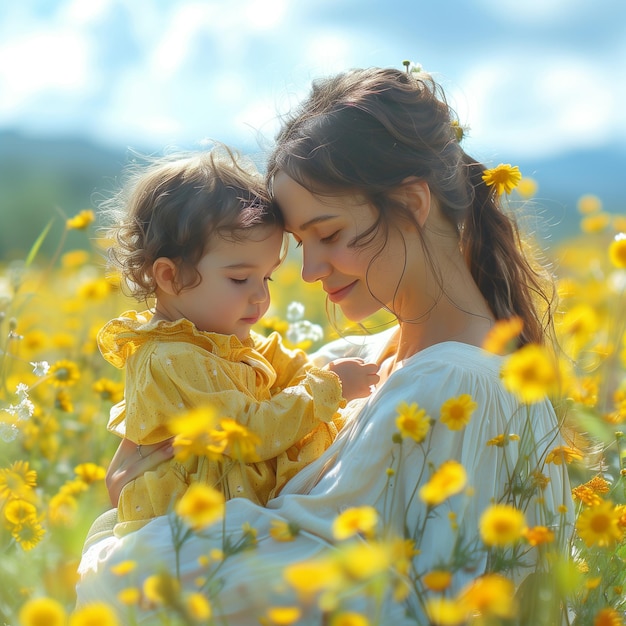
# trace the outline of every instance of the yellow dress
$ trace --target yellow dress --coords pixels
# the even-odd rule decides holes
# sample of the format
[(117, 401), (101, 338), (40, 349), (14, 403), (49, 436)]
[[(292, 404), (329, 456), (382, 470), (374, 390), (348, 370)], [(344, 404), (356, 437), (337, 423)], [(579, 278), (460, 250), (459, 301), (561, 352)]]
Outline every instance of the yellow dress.
[(169, 438), (168, 419), (187, 410), (212, 405), (220, 417), (231, 417), (262, 439), (257, 449), (258, 461), (246, 464), (227, 457), (223, 462), (211, 461), (204, 457), (193, 456), (181, 463), (173, 458), (127, 484), (119, 495), (117, 534), (124, 534), (167, 512), (193, 482), (203, 482), (221, 490), (226, 499), (241, 497), (262, 505), (275, 496), (290, 478), (324, 452), (336, 437), (339, 420), (337, 409), (344, 405), (339, 378), (335, 373), (311, 366), (304, 351), (285, 349), (277, 332), (266, 338), (254, 333), (243, 343), (236, 336), (198, 331), (189, 320), (151, 322), (152, 313), (129, 311), (105, 325), (98, 335), (98, 344), (105, 359), (118, 368), (126, 368), (125, 400), (111, 409), (108, 430), (139, 444), (152, 444)]

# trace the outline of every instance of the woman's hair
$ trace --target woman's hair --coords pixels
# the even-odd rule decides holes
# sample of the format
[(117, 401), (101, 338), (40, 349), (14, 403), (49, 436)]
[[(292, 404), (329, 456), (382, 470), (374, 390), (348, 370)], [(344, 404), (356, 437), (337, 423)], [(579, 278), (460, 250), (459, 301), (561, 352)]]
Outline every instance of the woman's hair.
[(370, 242), (377, 232), (387, 233), (400, 219), (415, 221), (408, 209), (393, 199), (393, 194), (409, 176), (425, 181), (444, 215), (457, 229), (461, 248), (472, 275), (497, 319), (519, 316), (525, 324), (520, 343), (543, 342), (545, 330), (551, 326), (550, 304), (553, 298), (546, 275), (525, 256), (514, 219), (503, 212), (497, 193), (482, 180), (484, 166), (466, 154), (457, 141), (458, 123), (440, 86), (426, 73), (374, 68), (352, 71), (314, 82), (310, 96), (289, 117), (277, 137), (277, 143), (268, 163), (267, 180), (270, 185), (277, 171), (282, 171), (311, 192), (322, 195), (356, 193), (378, 209), (378, 216), (374, 225), (359, 237), (360, 244)]
[(125, 290), (140, 301), (153, 296), (156, 287), (152, 274), (152, 265), (157, 258), (166, 257), (176, 261), (178, 270), (176, 286), (179, 290), (197, 284), (199, 277), (195, 266), (209, 250), (211, 239), (215, 236), (236, 241), (245, 240), (251, 228), (259, 226), (283, 226), (282, 216), (268, 196), (263, 179), (254, 166), (225, 146), (218, 144), (211, 151), (176, 154), (148, 160), (147, 165), (131, 164), (125, 171), (126, 184), (112, 197), (101, 204), (102, 211), (112, 222), (106, 231), (106, 237), (113, 242), (108, 251), (109, 262), (121, 273)]

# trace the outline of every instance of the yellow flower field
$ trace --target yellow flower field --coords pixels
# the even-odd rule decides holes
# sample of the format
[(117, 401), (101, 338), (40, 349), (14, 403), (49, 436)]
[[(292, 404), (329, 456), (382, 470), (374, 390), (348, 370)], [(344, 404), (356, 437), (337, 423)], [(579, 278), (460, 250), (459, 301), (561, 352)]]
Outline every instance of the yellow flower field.
[[(376, 624), (375, 617), (337, 609), (336, 597), (358, 588), (360, 593), (378, 593), (379, 585), (389, 585), (399, 602), (407, 593), (407, 583), (419, 594), (431, 623), (444, 626), (468, 624), (524, 624), (524, 600), (517, 596), (502, 564), (531, 550), (540, 551), (553, 591), (543, 624), (612, 625), (626, 624), (626, 437), (626, 253), (626, 217), (604, 213), (599, 199), (585, 196), (579, 204), (581, 235), (549, 249), (561, 299), (556, 322), (561, 354), (556, 368), (553, 358), (534, 345), (508, 355), (512, 339), (521, 331), (514, 319), (502, 323), (491, 336), (489, 350), (507, 355), (502, 374), (502, 384), (529, 404), (548, 394), (562, 399), (569, 445), (551, 449), (546, 462), (568, 466), (577, 514), (573, 539), (559, 555), (568, 531), (540, 526), (526, 528), (523, 511), (508, 504), (486, 510), (476, 534), (495, 567), (455, 596), (448, 592), (452, 573), (443, 567), (430, 572), (413, 572), (411, 562), (420, 547), (406, 538), (386, 537), (374, 509), (347, 510), (335, 522), (339, 550), (331, 557), (288, 568), (284, 580), (305, 597), (320, 595), (328, 605), (328, 623), (337, 626), (366, 626)], [(98, 351), (94, 335), (105, 322), (135, 305), (121, 294), (116, 279), (106, 275), (101, 249), (68, 251), (55, 261), (40, 260), (36, 243), (27, 259), (0, 266), (0, 549), (0, 622), (13, 626), (118, 625), (117, 616), (104, 604), (74, 612), (75, 574), (85, 536), (92, 521), (110, 506), (104, 482), (105, 469), (119, 440), (105, 430), (110, 408), (123, 397), (123, 374), (103, 360)], [(295, 252), (274, 276), (271, 312), (258, 331), (280, 330), (290, 344), (310, 349), (337, 336), (337, 330), (329, 324), (321, 291), (301, 281)], [(156, 573), (141, 590), (130, 585), (120, 600), (129, 607), (129, 615), (141, 610), (140, 597), (162, 605), (162, 624), (213, 624), (211, 598), (197, 593), (178, 598), (176, 575)], [(180, 417), (176, 425), (178, 452), (220, 454), (226, 446), (246, 458), (254, 458), (254, 440), (241, 427), (205, 411)], [(224, 506), (206, 488), (188, 492), (177, 508), (180, 541), (189, 528), (199, 528), (220, 516)], [(416, 494), (428, 509), (467, 489), (464, 468), (453, 460), (432, 471), (430, 481)], [(418, 405), (397, 406), (397, 442), (408, 437), (427, 447), (431, 418)], [(458, 431), (476, 416), (471, 396), (452, 398), (442, 407), (441, 422)], [(301, 613), (297, 605), (274, 608), (263, 617), (265, 624), (297, 624)], [(502, 433), (496, 440), (484, 441), (485, 450), (523, 445), (524, 433)], [(85, 210), (66, 222), (66, 229), (83, 230), (88, 245), (94, 214)], [(292, 541), (298, 527), (274, 527), (277, 541)], [(538, 470), (526, 501), (542, 493), (542, 474)], [(254, 544), (254, 529), (245, 529), (237, 549)], [(538, 594), (546, 585), (537, 584), (519, 592)], [(507, 181), (496, 176), (489, 183), (506, 190)], [(382, 316), (371, 324), (383, 329), (391, 320)], [(217, 562), (229, 555), (216, 553), (203, 558)], [(121, 575), (132, 577), (131, 562)], [(366, 541), (351, 542), (356, 533)]]

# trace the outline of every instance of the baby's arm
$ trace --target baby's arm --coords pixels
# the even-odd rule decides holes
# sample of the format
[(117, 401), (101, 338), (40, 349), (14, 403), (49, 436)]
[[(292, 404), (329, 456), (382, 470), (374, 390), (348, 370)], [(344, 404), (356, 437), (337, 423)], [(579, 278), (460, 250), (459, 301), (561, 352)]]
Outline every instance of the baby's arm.
[(378, 367), (377, 363), (366, 363), (363, 359), (357, 358), (343, 358), (329, 362), (326, 368), (338, 375), (341, 380), (343, 397), (349, 401), (357, 398), (369, 396), (372, 391), (372, 387), (379, 382)]

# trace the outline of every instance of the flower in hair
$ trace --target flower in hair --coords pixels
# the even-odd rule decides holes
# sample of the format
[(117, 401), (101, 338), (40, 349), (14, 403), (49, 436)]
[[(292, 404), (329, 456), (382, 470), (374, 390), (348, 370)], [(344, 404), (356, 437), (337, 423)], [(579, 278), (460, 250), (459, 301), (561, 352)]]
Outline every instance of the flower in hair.
[(466, 129), (459, 124), (458, 120), (452, 120), (451, 125), (455, 139), (456, 139), (457, 143), (461, 143), (465, 135)]
[(522, 177), (518, 166), (512, 166), (509, 164), (499, 164), (497, 167), (485, 170), (482, 176), (482, 178), (486, 185), (495, 187), (497, 194), (500, 195), (503, 193), (509, 194), (519, 183)]

